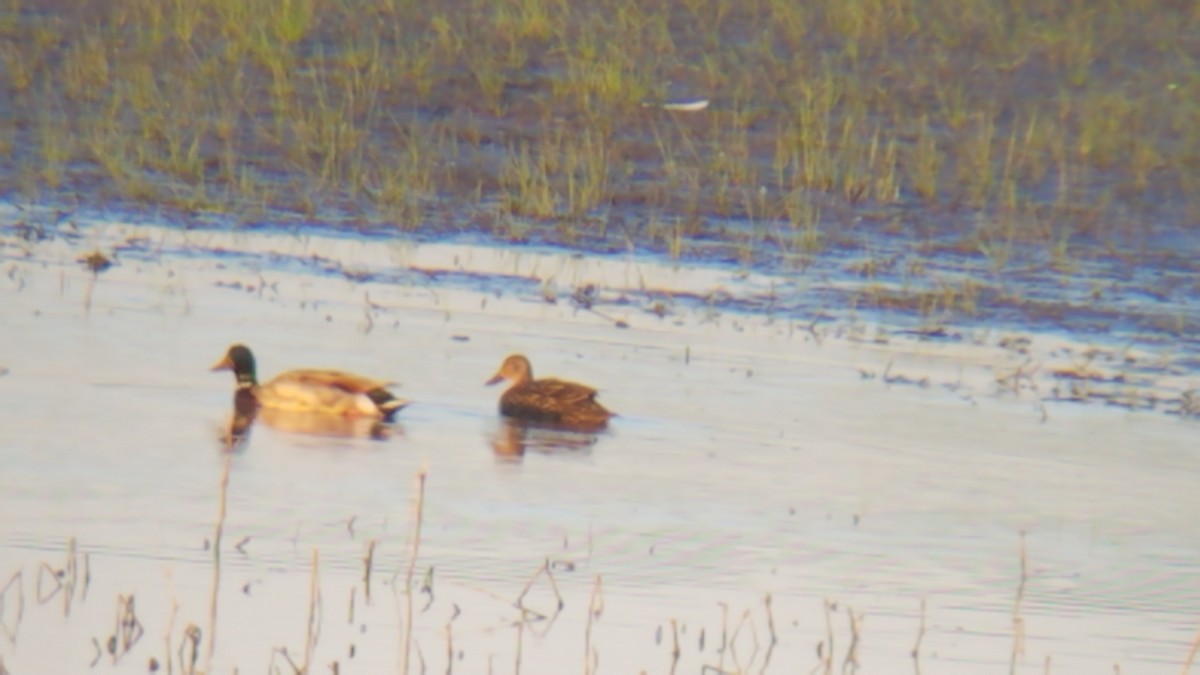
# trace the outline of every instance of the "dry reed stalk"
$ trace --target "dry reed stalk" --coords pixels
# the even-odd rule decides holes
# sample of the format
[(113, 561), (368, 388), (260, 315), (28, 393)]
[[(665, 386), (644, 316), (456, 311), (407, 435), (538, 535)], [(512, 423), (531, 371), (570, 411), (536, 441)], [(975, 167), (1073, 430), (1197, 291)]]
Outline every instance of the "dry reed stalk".
[(227, 501), (231, 455), (225, 454), (223, 459), (219, 493), (218, 514), (214, 529), (213, 548), (213, 581), (210, 599), (209, 628), (205, 659), (205, 672), (211, 672), (211, 666), (216, 644), (216, 628), (220, 582), (220, 559), (221, 543), (226, 515)]
[(402, 658), (400, 672), (405, 675), (409, 672), (410, 655), (412, 644), (412, 632), (413, 613), (412, 590), (414, 576), (419, 550), (422, 524), (423, 520), (423, 506), (425, 486), (427, 474), (427, 466), (423, 463), (415, 476), (416, 494), (414, 506), (414, 529), (411, 553), (405, 579), (405, 615)]
[(857, 651), (860, 637), (859, 623), (862, 619), (862, 615), (856, 615), (852, 608), (847, 607), (847, 612), (849, 617), (851, 632), (851, 641), (845, 657), (843, 661), (842, 672), (845, 673), (848, 669), (853, 673), (857, 672), (859, 668), (858, 657)]
[(1200, 652), (1200, 631), (1199, 629), (1193, 641), (1188, 655), (1183, 665), (1182, 672), (1181, 670), (1182, 675), (1187, 675), (1190, 671), (1193, 663), (1198, 652)]
[(370, 605), (370, 584), (373, 562), (374, 554), (377, 543), (377, 539), (372, 539), (367, 542), (367, 552), (364, 561), (364, 575), (363, 577), (365, 602)]
[(319, 549), (314, 548), (312, 555), (312, 567), (310, 587), (310, 597), (308, 619), (306, 633), (304, 665), (302, 671), (305, 675), (310, 672), (313, 653), (320, 633), (319, 626), (320, 591), (319, 580)]
[(179, 607), (178, 599), (172, 590), (172, 605), (163, 639), (164, 641), (166, 671), (167, 675), (173, 675), (173, 657), (171, 651), (171, 641), (173, 632), (177, 618)]

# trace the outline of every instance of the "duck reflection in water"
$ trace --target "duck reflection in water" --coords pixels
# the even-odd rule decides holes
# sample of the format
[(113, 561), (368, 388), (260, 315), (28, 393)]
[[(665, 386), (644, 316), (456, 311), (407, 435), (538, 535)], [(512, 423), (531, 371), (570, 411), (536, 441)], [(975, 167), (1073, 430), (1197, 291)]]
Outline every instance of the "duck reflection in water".
[(377, 418), (363, 417), (340, 417), (316, 413), (289, 411), (263, 407), (250, 391), (240, 390), (234, 394), (232, 414), (222, 434), (221, 443), (225, 452), (239, 452), (245, 449), (254, 423), (261, 423), (276, 430), (292, 433), (325, 438), (360, 438), (374, 440), (385, 440), (404, 433), (399, 423), (389, 423)]
[(549, 455), (582, 455), (590, 452), (592, 448), (599, 440), (600, 434), (594, 431), (581, 430), (548, 423), (541, 423), (507, 417), (503, 417), (491, 438), (490, 443), (496, 458), (503, 461), (520, 462), (528, 451)]
[(239, 390), (234, 393), (232, 413), (220, 436), (220, 441), (222, 448), (225, 452), (239, 452), (243, 450), (247, 441), (258, 411), (258, 402), (249, 390)]

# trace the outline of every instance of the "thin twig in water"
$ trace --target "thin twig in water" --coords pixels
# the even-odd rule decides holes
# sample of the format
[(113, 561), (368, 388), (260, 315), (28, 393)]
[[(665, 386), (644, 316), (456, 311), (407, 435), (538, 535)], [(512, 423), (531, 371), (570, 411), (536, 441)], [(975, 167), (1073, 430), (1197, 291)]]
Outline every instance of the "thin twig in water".
[[(39, 566), (36, 584), (37, 598), (39, 604), (45, 604), (55, 597), (56, 594), (62, 590), (63, 586), (61, 579), (63, 572), (60, 570), (54, 570), (50, 565), (43, 561)], [(55, 585), (47, 593), (43, 589), (43, 579), (48, 575)]]
[(370, 301), (368, 293), (364, 291), (364, 309), (363, 307), (365, 321), (362, 327), (362, 332), (364, 335), (370, 333), (374, 326), (374, 321), (372, 315), (373, 304)]
[(824, 608), (827, 627), (827, 648), (824, 657), (824, 667), (827, 674), (832, 673), (832, 668), (834, 649), (834, 637), (831, 613), (834, 606), (827, 598), (824, 601)]
[(588, 608), (588, 619), (585, 631), (585, 675), (592, 675), (598, 666), (598, 652), (592, 645), (592, 629), (594, 620), (599, 618), (602, 614), (603, 610), (602, 577), (597, 574)]
[(721, 644), (717, 651), (720, 657), (718, 670), (724, 671), (725, 652), (726, 652), (728, 645), (728, 605), (723, 602), (719, 603), (722, 609), (722, 635)]
[(516, 675), (520, 675), (523, 652), (523, 634), (526, 623), (523, 619), (520, 621), (516, 622), (517, 633), (515, 655), (515, 668), (514, 672)]
[(84, 565), (84, 580), (81, 593), (81, 601), (86, 601), (88, 591), (90, 587), (91, 576), (90, 569), (90, 553), (84, 553), (83, 557)]
[(760, 675), (765, 675), (770, 664), (774, 649), (778, 642), (772, 610), (772, 597), (770, 593), (767, 593), (764, 598), (764, 602), (767, 618), (770, 640), (765, 654), (763, 663), (759, 671)]
[[(730, 655), (733, 659), (733, 666), (741, 673), (748, 669), (758, 656), (758, 626), (754, 619), (754, 615), (750, 615), (750, 609), (742, 610), (742, 619), (738, 620), (738, 626), (733, 628), (733, 633), (730, 637)], [(754, 651), (750, 652), (750, 658), (746, 659), (746, 664), (743, 668), (738, 655), (738, 638), (742, 631), (742, 627), (749, 624), (750, 626), (750, 636), (753, 641)]]
[(108, 639), (108, 651), (113, 657), (113, 664), (118, 663), (122, 657), (132, 649), (144, 634), (144, 627), (136, 615), (133, 595), (127, 596), (119, 595), (117, 599), (117, 609), (114, 633)]
[(676, 619), (672, 618), (671, 622), (673, 639), (672, 658), (671, 672), (673, 673), (680, 659), (681, 653), (679, 642), (679, 637), (678, 624)]
[(546, 614), (542, 613), (524, 606), (523, 601), (539, 577), (545, 575), (548, 579), (557, 602), (555, 616), (564, 608), (565, 604), (557, 586), (548, 557), (531, 577), (512, 605), (522, 611), (522, 621), (526, 621), (531, 614), (536, 620), (544, 620), (550, 617)]
[(767, 616), (768, 626), (772, 646), (778, 641), (772, 609), (772, 597), (770, 593), (767, 593), (764, 598), (764, 603)]
[(279, 672), (278, 668), (275, 664), (275, 659), (276, 655), (281, 655), (291, 669), (294, 674), (300, 674), (302, 670), (291, 657), (286, 647), (276, 647), (273, 649), (271, 661), (269, 665), (268, 672), (275, 673)]
[(92, 303), (93, 290), (96, 282), (96, 277), (94, 275), (88, 279), (87, 285), (85, 291), (85, 295), (83, 304), (85, 312), (85, 316), (90, 315), (90, 311)]
[(914, 667), (916, 675), (920, 675), (920, 650), (925, 632), (926, 622), (926, 599), (922, 598), (920, 608), (920, 620), (918, 634), (913, 648), (911, 652), (911, 656), (914, 662)]
[(1010, 663), (1010, 675), (1016, 673), (1018, 658), (1024, 656), (1024, 620), (1021, 613), (1024, 592), (1027, 579), (1027, 565), (1025, 541), (1025, 533), (1023, 530), (1020, 534), (1020, 579), (1015, 598), (1013, 610), (1013, 619), (1014, 639)]
[(412, 645), (412, 638), (413, 606), (412, 597), (413, 582), (419, 551), (423, 513), (423, 503), (427, 469), (426, 465), (422, 464), (415, 477), (416, 489), (414, 508), (414, 523), (412, 548), (405, 580), (405, 614), (403, 644), (403, 653), (401, 665), (401, 674), (405, 675), (409, 673), (410, 654)]
[(166, 629), (163, 636), (165, 652), (165, 659), (167, 675), (172, 675), (173, 671), (173, 657), (171, 651), (171, 641), (174, 628), (178, 613), (179, 607), (178, 599), (172, 590), (172, 605), (168, 620)]
[[(185, 630), (179, 647), (177, 656), (181, 667), (181, 672), (187, 675), (194, 675), (196, 672), (196, 668), (200, 655), (200, 645), (202, 638), (202, 632), (200, 628), (194, 624), (189, 624)], [(185, 648), (191, 647), (188, 653), (188, 658), (185, 658)]]
[(78, 577), (77, 554), (77, 545), (75, 537), (70, 537), (68, 541), (67, 559), (65, 567), (64, 583), (63, 607), (64, 617), (70, 617), (71, 608)]
[(231, 455), (225, 453), (220, 478), (219, 491), (218, 514), (214, 529), (213, 546), (213, 581), (210, 599), (209, 630), (205, 659), (205, 672), (211, 672), (211, 666), (216, 644), (216, 627), (220, 581), (220, 554), (226, 511)]
[(364, 596), (368, 606), (370, 603), (370, 584), (372, 569), (374, 553), (377, 543), (377, 539), (372, 539), (367, 542), (367, 552), (364, 561), (364, 574), (363, 578), (364, 588)]
[[(13, 574), (0, 592), (0, 627), (11, 644), (15, 646), (18, 633), (23, 617), (25, 602), (23, 587), (23, 571), (19, 570)], [(10, 626), (8, 622), (7, 611), (8, 593), (15, 587), (16, 589), (17, 604), (16, 617)]]
[(434, 575), (434, 567), (430, 565), (427, 569), (423, 577), (420, 589), (420, 593), (428, 596), (428, 600), (422, 608), (421, 612), (423, 613), (429, 610), (435, 600), (433, 591)]

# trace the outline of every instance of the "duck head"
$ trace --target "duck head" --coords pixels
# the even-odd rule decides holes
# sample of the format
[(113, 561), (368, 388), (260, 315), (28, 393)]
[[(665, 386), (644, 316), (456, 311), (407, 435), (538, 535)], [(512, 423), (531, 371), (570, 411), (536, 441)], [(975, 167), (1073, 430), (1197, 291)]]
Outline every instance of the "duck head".
[(533, 377), (531, 364), (525, 356), (518, 354), (513, 354), (506, 358), (495, 375), (485, 382), (485, 385), (493, 385), (506, 380), (515, 385), (531, 381)]

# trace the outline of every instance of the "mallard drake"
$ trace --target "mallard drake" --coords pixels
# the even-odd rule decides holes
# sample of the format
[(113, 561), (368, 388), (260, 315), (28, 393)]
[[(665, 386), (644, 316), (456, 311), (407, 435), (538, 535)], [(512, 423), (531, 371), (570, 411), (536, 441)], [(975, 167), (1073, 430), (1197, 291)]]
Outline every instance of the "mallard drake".
[(515, 354), (507, 357), (496, 374), (484, 384), (491, 385), (507, 380), (511, 383), (500, 399), (499, 410), (503, 416), (534, 422), (550, 423), (563, 426), (582, 429), (602, 429), (614, 414), (595, 401), (597, 390), (586, 385), (555, 379), (534, 379), (531, 364), (524, 355)]
[(322, 369), (297, 369), (285, 371), (262, 385), (257, 382), (255, 360), (251, 351), (244, 345), (236, 344), (229, 348), (225, 356), (212, 367), (213, 371), (232, 370), (236, 376), (238, 391), (250, 391), (261, 408), (300, 413), (315, 413), (348, 417), (364, 417), (388, 420), (409, 402), (394, 395), (386, 389), (391, 383), (341, 371)]

